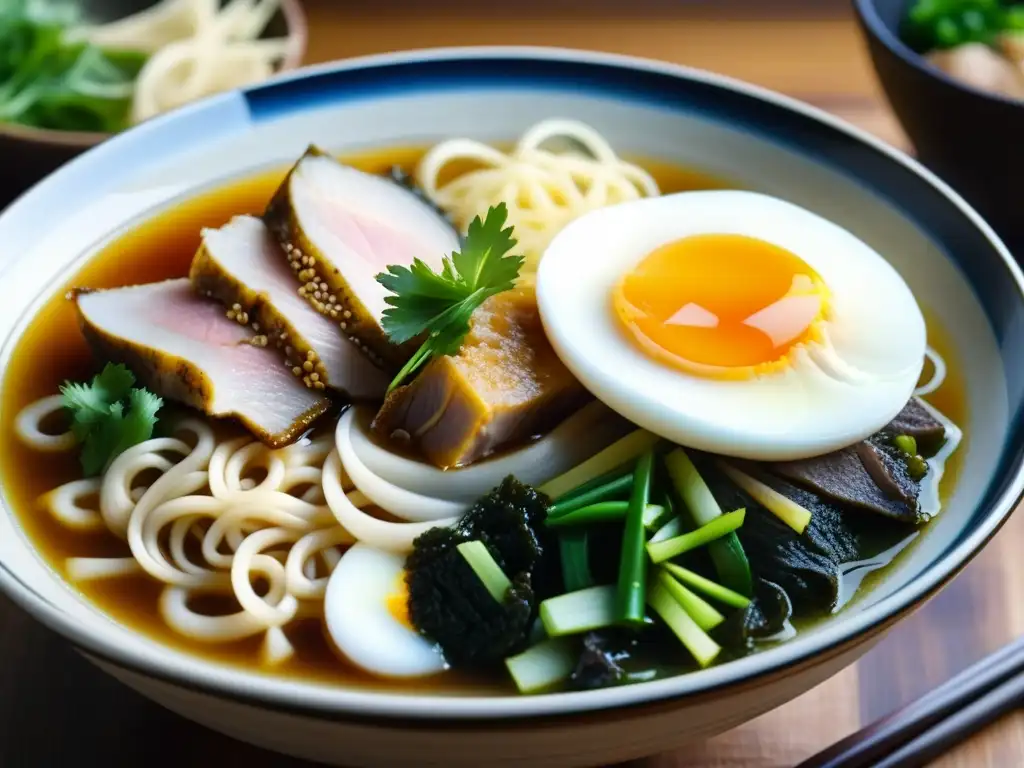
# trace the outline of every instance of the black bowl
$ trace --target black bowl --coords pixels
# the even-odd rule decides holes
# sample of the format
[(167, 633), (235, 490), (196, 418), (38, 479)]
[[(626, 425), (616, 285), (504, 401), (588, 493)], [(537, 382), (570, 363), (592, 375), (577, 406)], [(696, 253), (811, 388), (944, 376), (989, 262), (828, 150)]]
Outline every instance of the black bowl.
[(918, 158), (967, 198), (1001, 235), (1020, 260), (1024, 259), (1024, 204), (1020, 191), (1024, 168), (1024, 103), (989, 94), (959, 83), (931, 65), (902, 42), (898, 35), (899, 24), (912, 0), (854, 0), (855, 11), (866, 38), (874, 67), (894, 112), (916, 149)]

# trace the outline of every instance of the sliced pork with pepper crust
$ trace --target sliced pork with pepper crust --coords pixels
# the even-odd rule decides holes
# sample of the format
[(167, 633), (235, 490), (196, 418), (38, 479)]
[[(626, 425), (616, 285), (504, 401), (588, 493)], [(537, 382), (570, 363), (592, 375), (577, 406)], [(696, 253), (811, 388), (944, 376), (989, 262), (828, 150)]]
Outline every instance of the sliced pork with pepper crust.
[(266, 211), (265, 220), (283, 247), (286, 260), (298, 278), (298, 291), (316, 310), (328, 317), (378, 364), (396, 369), (417, 349), (415, 342), (400, 346), (392, 345), (380, 324), (388, 292), (374, 279), (390, 265), (409, 266), (418, 258), (438, 272), (443, 258), (459, 248), (459, 238), (449, 222), (413, 192), (393, 178), (368, 174), (343, 164), (315, 148), (310, 148), (291, 170)]
[(238, 215), (222, 228), (203, 230), (203, 242), (192, 263), (189, 277), (198, 293), (214, 298), (226, 307), (229, 319), (251, 326), (257, 337), (281, 351), (284, 365), (308, 387), (320, 390), (330, 387), (353, 399), (380, 399), (384, 394), (389, 378), (343, 335), (338, 326), (312, 308), (297, 292), (294, 276), (286, 264), (279, 244), (259, 218)]
[(196, 294), (187, 278), (99, 291), (75, 291), (73, 295), (83, 333), (100, 356), (127, 365), (145, 386), (158, 395), (190, 405), (214, 417), (236, 417), (258, 438), (273, 448), (294, 442), (329, 407), (330, 401), (318, 390), (307, 388), (282, 364), (279, 352), (255, 344), (250, 329), (226, 318), (223, 307)]
[(541, 324), (534, 294), (531, 288), (518, 288), (492, 297), (473, 313), (470, 331), (457, 355), (436, 357), (409, 384), (392, 391), (376, 418), (373, 427), (385, 435), (410, 439), (428, 460), (443, 468), (469, 464), (501, 447), (551, 428), (586, 400), (585, 390), (560, 361), (548, 341)]

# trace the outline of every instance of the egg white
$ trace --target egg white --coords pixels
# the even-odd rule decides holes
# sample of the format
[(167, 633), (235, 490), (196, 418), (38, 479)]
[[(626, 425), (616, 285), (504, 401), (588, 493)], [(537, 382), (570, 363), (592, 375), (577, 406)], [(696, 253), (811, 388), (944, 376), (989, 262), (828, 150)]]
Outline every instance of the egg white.
[(427, 676), (446, 670), (447, 666), (439, 649), (420, 635), (398, 621), (389, 611), (387, 601), (404, 575), (404, 557), (363, 544), (355, 544), (342, 557), (329, 579), (324, 602), (325, 619), (329, 636), (342, 654), (359, 667), (377, 676), (403, 678)]
[[(702, 450), (750, 459), (786, 460), (818, 455), (855, 443), (886, 425), (909, 400), (922, 370), (926, 345), (925, 321), (908, 285), (883, 257), (846, 230), (802, 208), (769, 196), (741, 190), (680, 193), (625, 203), (586, 214), (564, 228), (544, 252), (537, 275), (537, 298), (545, 332), (565, 365), (595, 396), (636, 424), (677, 443)], [(789, 250), (817, 271), (832, 293), (826, 343), (805, 345), (790, 352), (791, 365), (782, 371), (736, 382), (694, 376), (658, 361), (641, 350), (622, 330), (612, 307), (612, 290), (619, 280), (657, 247), (677, 239), (698, 234), (734, 234), (757, 238)]]

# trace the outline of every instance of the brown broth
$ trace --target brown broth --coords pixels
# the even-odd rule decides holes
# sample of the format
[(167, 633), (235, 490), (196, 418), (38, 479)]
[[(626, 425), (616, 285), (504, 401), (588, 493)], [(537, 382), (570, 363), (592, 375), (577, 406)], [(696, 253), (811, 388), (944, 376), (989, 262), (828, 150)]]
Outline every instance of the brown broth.
[[(38, 497), (57, 486), (81, 476), (76, 455), (41, 455), (20, 444), (12, 424), (20, 409), (41, 397), (55, 393), (64, 380), (87, 380), (97, 368), (78, 328), (72, 305), (63, 296), (72, 287), (106, 288), (186, 276), (203, 227), (220, 227), (236, 214), (260, 214), (288, 169), (281, 167), (234, 181), (161, 211), (118, 236), (96, 254), (47, 301), (17, 343), (4, 376), (0, 409), (0, 483), (27, 537), (50, 566), (63, 577), (67, 557), (127, 556), (127, 544), (105, 532), (85, 534), (64, 529), (37, 505)], [(260, 659), (261, 636), (230, 644), (203, 644), (180, 637), (164, 624), (155, 606), (163, 586), (146, 575), (68, 585), (114, 620), (163, 644), (252, 671), (263, 671)], [(288, 634), (298, 650), (293, 659), (266, 674), (396, 689), (400, 686), (366, 675), (340, 659), (325, 638), (320, 621), (303, 621), (289, 627)], [(930, 323), (932, 342), (950, 363), (947, 383), (929, 400), (960, 425), (966, 421), (963, 377), (944, 336)], [(737, 186), (698, 172), (665, 163), (641, 161), (666, 193), (690, 190), (733, 188)], [(479, 676), (470, 681), (451, 673), (415, 683), (401, 682), (401, 691), (426, 690), (442, 693), (487, 689), (508, 692), (513, 689), (503, 676), (481, 680)], [(370, 172), (381, 172), (397, 164), (411, 171), (424, 150), (408, 148), (346, 156), (346, 162)], [(961, 449), (951, 459), (943, 485), (948, 490), (956, 477)]]

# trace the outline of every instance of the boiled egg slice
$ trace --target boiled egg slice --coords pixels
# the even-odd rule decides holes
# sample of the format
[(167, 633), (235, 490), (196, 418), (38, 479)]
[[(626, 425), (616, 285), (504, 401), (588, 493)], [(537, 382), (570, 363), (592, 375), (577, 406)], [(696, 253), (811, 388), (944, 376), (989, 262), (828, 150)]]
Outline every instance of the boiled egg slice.
[(595, 396), (635, 423), (678, 444), (727, 455), (764, 460), (796, 459), (821, 454), (858, 442), (887, 424), (909, 400), (923, 366), (927, 336), (923, 316), (907, 284), (883, 257), (846, 230), (798, 206), (765, 195), (740, 191), (681, 193), (620, 204), (586, 214), (565, 227), (545, 251), (537, 275), (538, 304), (547, 335), (564, 363)]
[(439, 649), (414, 630), (408, 618), (407, 601), (408, 597), (405, 585), (404, 557), (362, 544), (354, 544), (341, 558), (330, 577), (325, 595), (324, 610), (328, 634), (340, 652), (353, 663), (368, 672), (383, 677), (405, 678), (427, 676), (444, 671), (448, 667)]

